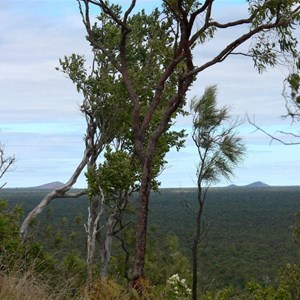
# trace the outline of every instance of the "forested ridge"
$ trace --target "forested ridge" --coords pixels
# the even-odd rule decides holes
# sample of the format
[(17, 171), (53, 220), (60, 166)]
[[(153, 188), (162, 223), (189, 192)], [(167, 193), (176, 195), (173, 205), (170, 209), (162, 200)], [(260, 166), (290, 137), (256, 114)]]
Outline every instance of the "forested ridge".
[[(207, 231), (200, 248), (201, 282), (213, 289), (222, 288), (230, 285), (239, 287), (243, 287), (248, 281), (255, 281), (263, 284), (274, 282), (280, 268), (289, 263), (295, 263), (298, 259), (298, 247), (293, 237), (293, 226), (296, 220), (295, 214), (300, 208), (300, 187), (282, 187), (248, 188), (238, 187), (228, 188), (212, 188), (209, 193), (205, 216)], [(153, 241), (162, 241), (170, 237), (177, 237), (179, 241), (179, 249), (186, 258), (190, 256), (189, 244), (193, 228), (188, 203), (195, 201), (196, 189), (179, 188), (177, 189), (162, 189), (151, 194), (151, 201), (149, 217), (150, 227), (149, 239)], [(64, 252), (70, 251), (69, 247), (80, 249), (83, 260), (86, 244), (83, 223), (87, 215), (86, 203), (87, 199), (83, 197), (79, 199), (62, 199), (53, 202), (37, 221), (35, 234), (45, 244), (49, 243), (49, 248), (53, 247), (54, 241), (53, 237), (59, 232), (61, 239), (67, 241), (59, 243), (59, 248)], [(47, 191), (26, 189), (3, 189), (1, 193), (1, 198), (5, 198), (12, 207), (19, 202), (24, 209), (25, 213), (35, 206)], [(119, 254), (120, 246), (117, 242), (114, 251)], [(71, 233), (76, 233), (73, 242), (69, 242)], [(51, 239), (47, 238), (47, 229), (51, 235)], [(54, 247), (52, 252), (57, 252), (57, 248)]]

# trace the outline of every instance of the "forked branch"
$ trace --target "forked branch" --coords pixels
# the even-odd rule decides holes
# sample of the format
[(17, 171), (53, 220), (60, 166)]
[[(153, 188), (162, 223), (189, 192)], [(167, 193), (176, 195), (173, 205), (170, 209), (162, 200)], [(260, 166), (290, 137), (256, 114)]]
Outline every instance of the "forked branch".
[[(263, 133), (271, 139), (270, 141), (270, 145), (273, 141), (276, 141), (284, 145), (299, 145), (300, 143), (300, 142), (287, 142), (271, 134), (265, 130), (263, 129), (259, 126), (247, 116), (247, 117), (249, 124), (250, 124), (255, 127), (256, 131), (259, 131)], [(278, 133), (284, 134), (286, 135), (290, 135), (294, 137), (295, 138), (300, 138), (300, 135), (294, 134), (295, 133), (290, 133), (282, 131), (278, 131)]]
[[(8, 170), (15, 161), (15, 157), (13, 156), (5, 157), (4, 148), (4, 146), (0, 144), (0, 180), (8, 171)], [(6, 184), (6, 182), (1, 185), (0, 184), (0, 189), (2, 189)]]

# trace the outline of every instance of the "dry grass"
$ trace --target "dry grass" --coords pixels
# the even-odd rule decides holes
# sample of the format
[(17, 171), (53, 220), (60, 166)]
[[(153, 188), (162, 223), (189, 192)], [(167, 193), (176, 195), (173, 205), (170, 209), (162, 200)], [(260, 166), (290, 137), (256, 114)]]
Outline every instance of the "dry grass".
[[(47, 279), (43, 278), (39, 278), (35, 275), (29, 273), (21, 275), (17, 274), (12, 275), (12, 274), (7, 275), (0, 272), (0, 300), (52, 300), (83, 299), (90, 299), (83, 296), (83, 290), (79, 289), (79, 290), (75, 292), (73, 291), (73, 296), (70, 296), (70, 291), (72, 288), (68, 287), (68, 283), (61, 283), (60, 286), (54, 289), (47, 283)], [(59, 278), (56, 279), (59, 281)]]
[[(49, 272), (34, 272), (34, 266), (26, 271), (21, 271), (22, 265), (18, 270), (17, 265), (11, 270), (3, 268), (0, 272), (0, 300), (50, 300), (83, 299), (83, 297), (75, 296), (76, 293), (78, 296), (81, 291), (79, 287), (77, 291), (74, 290), (74, 285), (71, 279), (64, 279)], [(1, 259), (0, 264), (1, 266)]]
[(21, 278), (16, 275), (10, 275), (0, 274), (0, 299), (3, 300), (49, 300), (55, 298), (48, 296), (49, 287), (37, 280), (27, 275), (23, 275)]
[[(65, 290), (57, 291), (55, 293), (51, 291), (51, 288), (40, 279), (35, 278), (30, 274), (24, 275), (20, 277), (18, 274), (14, 275), (10, 275), (0, 274), (0, 300), (60, 300), (65, 299), (71, 300), (70, 296), (68, 297)], [(107, 282), (100, 282), (94, 285), (92, 291), (88, 292), (86, 290), (76, 297), (71, 299), (90, 300), (109, 300), (122, 299), (124, 300), (139, 299), (121, 291), (120, 287), (112, 281)]]

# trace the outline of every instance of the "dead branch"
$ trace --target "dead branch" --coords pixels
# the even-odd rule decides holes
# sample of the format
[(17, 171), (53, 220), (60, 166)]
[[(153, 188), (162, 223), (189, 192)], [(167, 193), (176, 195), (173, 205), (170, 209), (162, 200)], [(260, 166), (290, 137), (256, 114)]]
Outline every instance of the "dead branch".
[[(15, 157), (13, 156), (5, 157), (4, 148), (4, 147), (0, 142), (0, 179), (6, 174), (8, 170), (15, 161)], [(6, 182), (0, 186), (0, 190), (1, 189), (6, 185)]]
[[(263, 133), (271, 139), (270, 144), (274, 141), (276, 141), (284, 145), (290, 146), (293, 145), (299, 145), (300, 143), (300, 142), (286, 142), (279, 138), (269, 133), (260, 127), (254, 122), (256, 121), (251, 121), (249, 117), (248, 115), (247, 117), (248, 123), (255, 127), (256, 131), (259, 131)], [(284, 131), (278, 131), (278, 133), (280, 133), (288, 135), (292, 135), (292, 136), (300, 138), (300, 136), (296, 135), (292, 133), (282, 132)]]

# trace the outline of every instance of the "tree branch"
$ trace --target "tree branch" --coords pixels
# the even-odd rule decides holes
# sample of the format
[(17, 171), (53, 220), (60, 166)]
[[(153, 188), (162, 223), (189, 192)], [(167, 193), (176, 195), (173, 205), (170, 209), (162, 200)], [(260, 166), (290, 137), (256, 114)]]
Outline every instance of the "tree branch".
[(125, 25), (127, 22), (128, 17), (134, 8), (136, 3), (136, 0), (132, 0), (130, 7), (128, 8), (124, 15), (123, 22)]
[(194, 22), (194, 21), (198, 15), (205, 11), (206, 9), (210, 7), (210, 9), (209, 9), (210, 11), (214, 0), (206, 0), (204, 4), (197, 10), (193, 13), (192, 12), (191, 18), (192, 19), (190, 19), (193, 24)]
[[(100, 4), (90, 0), (77, 0), (79, 6), (79, 10), (82, 17), (82, 20), (84, 24), (88, 34), (88, 39), (92, 46), (96, 48), (96, 49), (100, 49), (111, 62), (116, 69), (120, 72), (121, 72), (121, 67), (120, 65), (115, 58), (104, 46), (101, 42), (96, 40), (92, 29), (91, 26), (90, 18), (89, 13), (89, 2), (90, 2), (97, 5), (101, 8), (103, 9), (103, 8)], [(80, 2), (83, 2), (85, 6), (85, 12), (83, 11), (82, 6)]]
[(190, 76), (195, 75), (213, 65), (220, 62), (224, 61), (227, 57), (228, 55), (232, 53), (234, 49), (235, 49), (256, 34), (264, 30), (268, 29), (272, 29), (281, 26), (285, 26), (287, 25), (289, 21), (285, 20), (284, 21), (277, 23), (266, 24), (259, 26), (256, 28), (241, 36), (235, 40), (227, 46), (216, 56), (213, 59), (199, 67), (195, 68), (194, 70), (189, 72), (184, 75), (184, 79)]
[[(255, 124), (255, 122), (251, 121), (249, 117), (247, 116), (248, 121), (250, 124), (256, 128), (256, 130), (263, 132), (266, 135), (271, 138), (270, 144), (274, 141), (276, 141), (284, 145), (299, 145), (300, 143), (300, 142), (286, 142), (282, 140), (281, 139), (276, 137), (264, 130), (262, 128)], [(287, 133), (280, 131), (278, 132), (285, 134), (289, 134), (296, 137), (300, 137), (300, 136), (295, 135), (292, 133)]]
[[(8, 170), (15, 161), (16, 160), (14, 156), (5, 157), (4, 151), (4, 147), (0, 142), (0, 180), (8, 171)], [(0, 190), (1, 189), (7, 184), (7, 181), (0, 186)]]
[(59, 198), (77, 198), (87, 193), (85, 191), (81, 191), (77, 193), (67, 193), (72, 187), (76, 182), (83, 170), (86, 166), (90, 167), (94, 164), (103, 149), (104, 145), (105, 135), (97, 137), (96, 144), (94, 140), (97, 130), (92, 117), (90, 117), (86, 114), (87, 125), (85, 141), (86, 147), (81, 161), (68, 181), (61, 187), (52, 191), (45, 196), (41, 201), (27, 216), (23, 222), (20, 228), (20, 236), (23, 242), (25, 241), (27, 236), (28, 232), (29, 225), (32, 219), (38, 216), (52, 200)]

